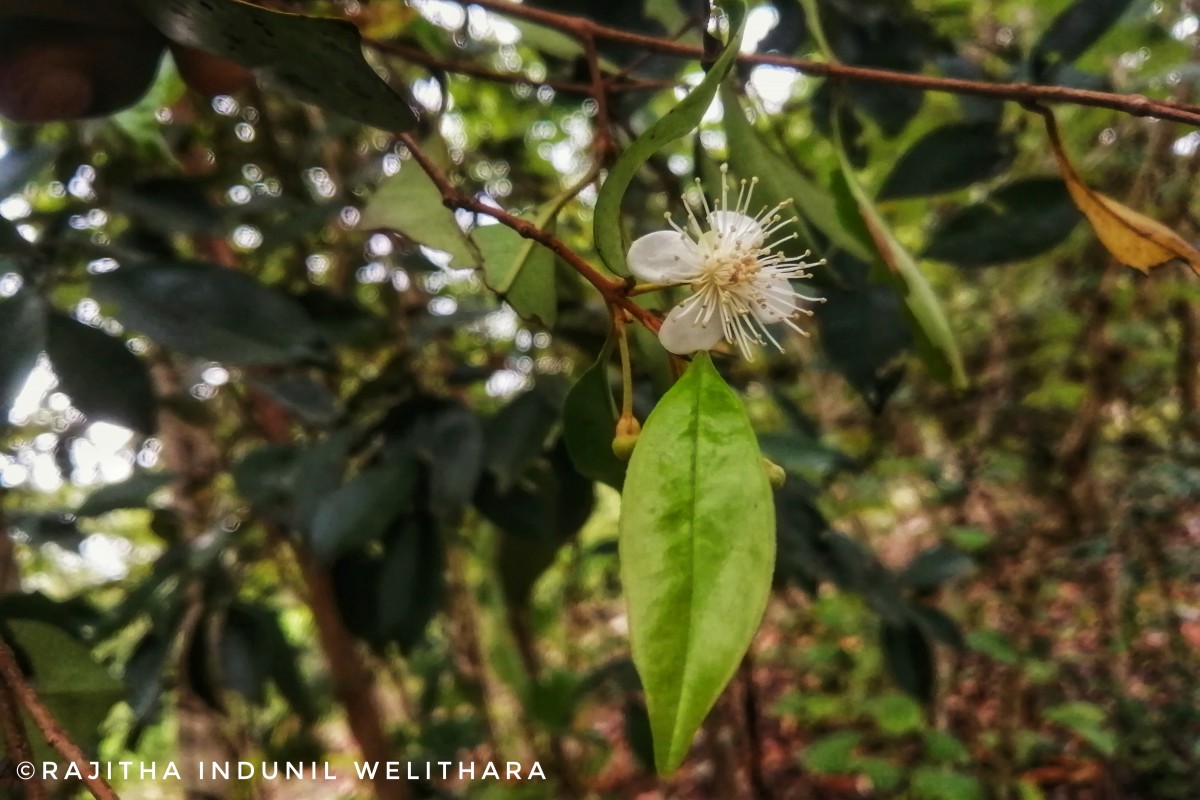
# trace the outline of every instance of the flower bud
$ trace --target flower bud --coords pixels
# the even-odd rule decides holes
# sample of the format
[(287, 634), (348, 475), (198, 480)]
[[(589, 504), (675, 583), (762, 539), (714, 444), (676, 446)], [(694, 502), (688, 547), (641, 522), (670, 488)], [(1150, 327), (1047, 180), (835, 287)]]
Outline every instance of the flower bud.
[(768, 459), (764, 458), (763, 461), (766, 474), (773, 489), (781, 489), (786, 480), (786, 472), (781, 466)]
[(612, 450), (615, 456), (622, 460), (628, 460), (631, 456), (641, 430), (641, 426), (637, 419), (631, 416), (623, 416), (618, 420), (612, 445)]

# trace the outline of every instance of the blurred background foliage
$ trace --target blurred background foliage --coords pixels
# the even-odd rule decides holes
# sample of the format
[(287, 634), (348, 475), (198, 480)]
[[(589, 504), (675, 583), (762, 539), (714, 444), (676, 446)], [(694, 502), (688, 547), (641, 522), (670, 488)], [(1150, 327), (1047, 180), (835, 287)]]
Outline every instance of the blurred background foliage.
[[(745, 398), (765, 453), (789, 473), (779, 493), (776, 592), (752, 651), (678, 775), (654, 777), (644, 708), (628, 655), (614, 549), (621, 464), (577, 470), (577, 441), (607, 450), (603, 408), (563, 400), (586, 369), (598, 395), (614, 379), (602, 301), (565, 264), (538, 263), (537, 322), (500, 301), (454, 244), (462, 235), (416, 191), (375, 191), (415, 168), (383, 124), (438, 143), (461, 191), (533, 216), (556, 201), (555, 234), (589, 258), (599, 139), (625, 145), (700, 79), (700, 64), (602, 41), (610, 130), (600, 138), (585, 53), (562, 31), (444, 0), (266, 3), (270, 8), (350, 19), (363, 33), (367, 58), (420, 111), (419, 121), (378, 99), (330, 93), (348, 78), (295, 63), (309, 32), (295, 33), (298, 50), (224, 41), (229, 53), (252, 52), (259, 83), (163, 57), (144, 97), (88, 121), (0, 127), (0, 395), (7, 417), (0, 436), (0, 621), (36, 685), (79, 742), (109, 760), (329, 760), (344, 777), (337, 784), (115, 781), (123, 796), (606, 797), (1194, 798), (1200, 782), (1200, 340), (1195, 279), (1171, 265), (1145, 276), (1112, 263), (1069, 200), (1035, 117), (1013, 104), (856, 82), (839, 87), (783, 67), (746, 65), (697, 131), (652, 158), (624, 202), (632, 235), (656, 229), (690, 183), (719, 163), (766, 164), (806, 214), (805, 235), (830, 263), (816, 278), (823, 296), (810, 340), (788, 335), (786, 352), (719, 365)], [(819, 0), (829, 44), (845, 63), (982, 80), (1029, 82), (1194, 100), (1200, 11), (1191, 0)], [(1102, 110), (1060, 108), (1066, 144), (1093, 186), (1194, 238), (1200, 131)], [(926, 367), (900, 292), (848, 244), (860, 227), (831, 138), (835, 113), (854, 168), (942, 300), (971, 386), (959, 392)], [(541, 1), (529, 5), (699, 46), (709, 9), (693, 0)], [(368, 757), (417, 762), (538, 760), (548, 781), (355, 783), (349, 763)], [(797, 0), (753, 4), (744, 50), (806, 56), (817, 50)], [(638, 336), (634, 364), (640, 418), (670, 382), (668, 362), (652, 336)], [(456, 221), (485, 247), (489, 220), (459, 211)], [(317, 51), (347, 46), (330, 32)]]

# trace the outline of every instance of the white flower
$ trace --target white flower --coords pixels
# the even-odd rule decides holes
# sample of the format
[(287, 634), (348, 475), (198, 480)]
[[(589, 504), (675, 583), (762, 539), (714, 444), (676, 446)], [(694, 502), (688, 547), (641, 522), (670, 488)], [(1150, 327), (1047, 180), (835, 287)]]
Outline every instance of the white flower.
[(634, 241), (628, 253), (628, 266), (639, 280), (653, 284), (692, 286), (693, 293), (668, 314), (658, 335), (665, 349), (680, 355), (713, 348), (723, 339), (736, 346), (747, 359), (752, 356), (752, 345), (764, 345), (767, 341), (783, 350), (766, 326), (781, 321), (807, 336), (792, 318), (799, 314), (812, 315), (800, 302), (823, 302), (822, 298), (810, 297), (796, 292), (789, 281), (812, 277), (807, 269), (825, 262), (805, 262), (807, 254), (789, 257), (778, 251), (780, 245), (796, 237), (795, 232), (769, 242), (770, 238), (795, 220), (778, 215), (786, 202), (751, 217), (747, 213), (758, 178), (741, 182), (734, 207), (730, 210), (727, 167), (722, 166), (722, 197), (711, 206), (702, 196), (705, 228), (687, 203), (688, 224), (685, 230), (666, 215), (672, 230), (650, 233)]

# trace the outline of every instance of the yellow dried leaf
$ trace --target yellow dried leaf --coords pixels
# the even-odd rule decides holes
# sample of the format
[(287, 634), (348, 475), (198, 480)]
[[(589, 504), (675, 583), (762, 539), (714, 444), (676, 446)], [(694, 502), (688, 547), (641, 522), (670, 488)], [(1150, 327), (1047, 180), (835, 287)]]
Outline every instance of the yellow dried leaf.
[(1034, 108), (1045, 120), (1052, 149), (1072, 200), (1088, 220), (1104, 247), (1120, 262), (1146, 273), (1155, 267), (1177, 259), (1183, 261), (1196, 273), (1200, 275), (1200, 251), (1168, 227), (1106, 196), (1092, 190), (1081, 178), (1066, 155), (1053, 115), (1048, 109)]

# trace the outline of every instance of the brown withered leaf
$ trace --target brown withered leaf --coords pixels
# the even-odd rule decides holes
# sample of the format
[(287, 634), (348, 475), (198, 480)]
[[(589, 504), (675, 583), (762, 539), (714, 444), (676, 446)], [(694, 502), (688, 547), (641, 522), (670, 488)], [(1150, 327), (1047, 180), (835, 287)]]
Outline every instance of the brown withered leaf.
[(1117, 260), (1144, 273), (1173, 260), (1184, 261), (1196, 274), (1200, 275), (1200, 251), (1168, 227), (1090, 188), (1081, 178), (1067, 156), (1060, 137), (1055, 119), (1051, 111), (1042, 107), (1032, 107), (1045, 121), (1048, 136), (1058, 165), (1072, 200), (1089, 221), (1101, 243)]

